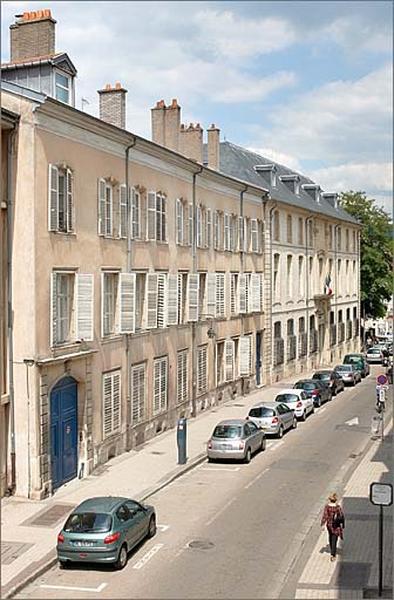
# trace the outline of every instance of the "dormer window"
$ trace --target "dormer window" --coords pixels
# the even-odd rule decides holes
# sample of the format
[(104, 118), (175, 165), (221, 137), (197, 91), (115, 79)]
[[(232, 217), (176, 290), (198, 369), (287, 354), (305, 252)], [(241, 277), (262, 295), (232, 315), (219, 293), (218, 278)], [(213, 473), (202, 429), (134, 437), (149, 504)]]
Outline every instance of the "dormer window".
[(315, 184), (303, 184), (302, 186), (303, 188), (308, 194), (316, 203), (320, 203), (320, 199), (321, 189), (319, 185)]
[(275, 169), (274, 167), (271, 171), (271, 183), (272, 187), (276, 187), (277, 185), (277, 174)]
[(256, 172), (261, 173), (262, 173), (263, 177), (268, 181), (271, 187), (276, 187), (277, 185), (277, 173), (276, 166), (273, 164), (264, 164), (260, 165), (256, 165), (253, 167)]
[(72, 104), (72, 80), (71, 76), (65, 74), (58, 71), (54, 71), (55, 85), (55, 98), (58, 100), (67, 104)]
[(300, 179), (298, 175), (296, 174), (290, 174), (288, 175), (281, 175), (280, 178), (281, 182), (285, 184), (288, 189), (293, 193), (297, 195), (299, 195), (300, 187)]

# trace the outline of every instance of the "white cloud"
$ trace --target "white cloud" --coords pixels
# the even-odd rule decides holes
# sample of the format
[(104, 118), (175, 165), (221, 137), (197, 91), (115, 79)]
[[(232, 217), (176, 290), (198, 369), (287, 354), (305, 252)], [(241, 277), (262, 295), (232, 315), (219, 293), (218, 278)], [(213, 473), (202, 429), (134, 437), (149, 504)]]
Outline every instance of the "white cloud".
[(375, 23), (363, 21), (360, 17), (354, 15), (351, 17), (344, 17), (335, 20), (327, 26), (323, 27), (323, 30), (319, 33), (319, 37), (322, 35), (327, 36), (353, 54), (356, 52), (392, 52), (392, 37), (388, 28), (381, 27), (377, 28)]
[(259, 148), (253, 147), (248, 147), (249, 150), (274, 161), (275, 162), (295, 171), (300, 172), (302, 169), (301, 165), (297, 157), (273, 149), (268, 147), (263, 147)]
[(391, 163), (349, 163), (331, 167), (313, 170), (310, 174), (311, 178), (318, 182), (321, 186), (329, 191), (333, 190), (337, 191), (356, 190), (374, 190), (379, 193), (389, 192), (392, 188), (392, 167)]

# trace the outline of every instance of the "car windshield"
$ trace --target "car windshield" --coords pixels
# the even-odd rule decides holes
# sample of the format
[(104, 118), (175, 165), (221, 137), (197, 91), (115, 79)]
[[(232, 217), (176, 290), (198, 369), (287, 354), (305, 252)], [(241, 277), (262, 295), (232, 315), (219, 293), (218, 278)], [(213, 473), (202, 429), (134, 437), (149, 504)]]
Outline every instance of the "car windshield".
[(294, 385), (295, 390), (296, 389), (306, 389), (304, 390), (314, 389), (315, 387), (315, 386), (314, 382), (299, 382)]
[(220, 438), (239, 438), (242, 434), (242, 430), (241, 426), (233, 425), (217, 425), (214, 431), (213, 437)]
[(313, 379), (316, 379), (325, 381), (330, 379), (330, 373), (316, 373), (313, 375)]
[(276, 402), (281, 402), (285, 403), (290, 402), (295, 402), (300, 399), (299, 398), (298, 396), (299, 395), (287, 393), (289, 394), (281, 394), (276, 397)]
[(85, 512), (81, 513), (75, 513), (70, 515), (65, 524), (64, 531), (69, 532), (84, 532), (95, 533), (106, 532), (110, 530), (112, 525), (112, 517), (109, 515), (104, 513)]
[(337, 372), (338, 371), (343, 371), (345, 372), (350, 371), (348, 372), (352, 371), (352, 365), (340, 365), (336, 367)]
[(362, 362), (362, 358), (357, 356), (346, 356), (345, 359), (345, 363), (350, 363), (350, 364)]
[(252, 408), (249, 413), (250, 418), (251, 417), (261, 417), (259, 418), (267, 417), (271, 417), (275, 415), (275, 414), (274, 410), (266, 407), (255, 407), (257, 408)]
[(370, 354), (380, 354), (381, 350), (378, 348), (372, 348), (374, 349), (369, 349), (368, 352)]

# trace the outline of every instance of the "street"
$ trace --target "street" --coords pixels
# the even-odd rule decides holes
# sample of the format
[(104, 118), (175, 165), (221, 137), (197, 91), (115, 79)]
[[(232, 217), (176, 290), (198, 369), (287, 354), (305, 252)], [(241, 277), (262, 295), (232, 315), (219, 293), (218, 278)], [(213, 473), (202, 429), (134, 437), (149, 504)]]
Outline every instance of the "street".
[(15, 598), (272, 598), (279, 596), (289, 570), (301, 548), (303, 532), (307, 533), (323, 504), (327, 493), (334, 490), (350, 476), (363, 448), (371, 436), (370, 429), (375, 400), (375, 375), (381, 368), (371, 368), (371, 375), (355, 387), (347, 389), (320, 408), (294, 431), (289, 431), (282, 440), (268, 439), (266, 451), (255, 456), (249, 464), (223, 463), (203, 463), (151, 497), (147, 502), (157, 507), (158, 531), (154, 538), (143, 543), (131, 554), (125, 570), (116, 572), (107, 567), (80, 565), (63, 571), (56, 565), (20, 592)]

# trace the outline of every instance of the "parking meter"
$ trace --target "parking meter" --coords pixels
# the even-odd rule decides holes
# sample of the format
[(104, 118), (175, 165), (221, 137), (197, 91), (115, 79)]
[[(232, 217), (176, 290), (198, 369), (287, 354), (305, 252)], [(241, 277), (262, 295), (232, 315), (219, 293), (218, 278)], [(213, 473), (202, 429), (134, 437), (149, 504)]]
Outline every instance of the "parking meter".
[(187, 459), (186, 455), (187, 435), (187, 420), (184, 418), (182, 418), (177, 421), (177, 438), (178, 460), (178, 464), (186, 464), (186, 459)]

